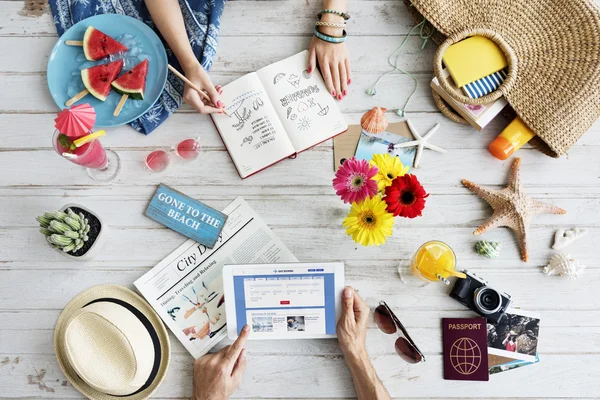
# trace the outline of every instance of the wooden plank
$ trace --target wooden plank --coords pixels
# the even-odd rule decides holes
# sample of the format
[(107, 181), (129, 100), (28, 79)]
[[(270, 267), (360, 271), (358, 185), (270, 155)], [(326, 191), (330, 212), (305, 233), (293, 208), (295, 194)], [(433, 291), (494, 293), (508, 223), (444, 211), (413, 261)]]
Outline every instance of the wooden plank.
[[(0, 97), (0, 113), (54, 113), (59, 110), (49, 94), (47, 87), (46, 77), (39, 75), (0, 75), (0, 91), (13, 94), (9, 97)], [(384, 104), (396, 107), (405, 103), (406, 89), (415, 83), (407, 76), (400, 76), (392, 78), (384, 83), (377, 96), (371, 97), (364, 93), (365, 89), (372, 86), (378, 77), (378, 73), (355, 73), (353, 77), (353, 81), (349, 95), (339, 103), (340, 109), (346, 113), (362, 113), (366, 110)], [(418, 76), (420, 90), (414, 95), (408, 111), (413, 112), (423, 111), (432, 112), (437, 112), (429, 90), (424, 88), (428, 87), (431, 79), (431, 74), (419, 75)], [(240, 77), (243, 74), (233, 74), (211, 73), (211, 78), (214, 84), (220, 84), (224, 85)], [(196, 113), (186, 106), (182, 111)], [(399, 96), (398, 93), (405, 93), (405, 95)], [(160, 131), (151, 133), (155, 135)]]
[[(127, 149), (138, 148), (150, 151), (154, 150), (158, 147), (165, 148), (176, 145), (179, 141), (190, 138), (198, 138), (202, 148), (224, 149), (223, 143), (219, 136), (215, 134), (215, 128), (209, 117), (195, 113), (178, 113), (174, 114), (155, 132), (147, 136), (139, 133), (127, 125), (108, 129), (108, 135), (102, 138), (102, 143), (107, 147), (115, 149)], [(0, 135), (3, 139), (0, 143), (0, 151), (16, 149), (45, 148), (52, 148), (50, 137), (54, 127), (55, 113), (46, 114), (0, 114)], [(451, 123), (441, 113), (411, 113), (410, 118), (415, 126), (428, 126), (439, 122), (443, 127), (443, 132), (436, 140), (436, 144), (448, 149), (481, 148), (486, 147), (493, 138), (495, 132), (498, 132), (509, 122), (500, 117), (489, 126), (487, 131), (482, 134), (466, 125)], [(594, 133), (600, 129), (600, 123), (597, 129), (585, 136), (581, 144), (594, 145), (600, 145), (600, 136)], [(350, 113), (344, 115), (346, 121), (350, 124), (359, 124), (363, 113)], [(386, 116), (390, 122), (395, 122), (401, 119), (396, 114), (391, 112)], [(321, 145), (331, 148), (332, 141), (327, 141)]]
[[(120, 270), (79, 270), (55, 269), (43, 274), (45, 279), (40, 279), (40, 270), (0, 270), (0, 306), (2, 310), (25, 310), (38, 309), (42, 304), (45, 309), (61, 309), (75, 295), (88, 287), (98, 284), (112, 283), (132, 287), (132, 283), (143, 274), (142, 270), (124, 268)], [(500, 270), (483, 267), (472, 269), (486, 279), (497, 289), (509, 292), (513, 298), (514, 306), (535, 310), (597, 310), (600, 305), (600, 300), (596, 294), (600, 289), (600, 269), (591, 269), (585, 272), (586, 280), (572, 281), (554, 277), (546, 277), (539, 270), (527, 269), (508, 269)], [(448, 296), (446, 287), (438, 283), (426, 285), (415, 277), (405, 274), (406, 285), (400, 281), (396, 268), (373, 267), (363, 262), (359, 264), (349, 262), (346, 274), (346, 283), (358, 289), (369, 305), (373, 308), (382, 299), (396, 309), (429, 310), (433, 309), (454, 310), (464, 310), (462, 306)], [(27, 292), (27, 302), (23, 298), (23, 292)], [(552, 296), (539, 295), (546, 292)], [(300, 253), (295, 254), (301, 259)], [(518, 280), (514, 279), (518, 273)]]
[[(210, 118), (196, 113), (176, 112), (156, 132), (147, 136), (139, 133), (127, 125), (109, 129), (102, 141), (105, 146), (115, 149), (143, 148), (149, 151), (174, 145), (181, 140), (198, 137), (202, 148), (224, 149), (223, 143), (219, 136), (214, 134), (215, 128)], [(408, 116), (416, 127), (427, 127), (436, 123), (441, 123), (441, 129), (435, 140), (436, 144), (448, 150), (463, 149), (480, 149), (485, 152), (489, 144), (508, 123), (508, 119), (498, 115), (482, 133), (467, 125), (453, 123), (440, 113), (427, 113), (411, 112)], [(20, 114), (0, 114), (0, 135), (3, 139), (0, 143), (0, 151), (13, 149), (52, 148), (49, 138), (54, 128), (55, 113), (39, 114)], [(597, 121), (575, 146), (600, 146), (600, 121)], [(359, 124), (363, 112), (346, 113), (344, 117), (349, 124)], [(386, 117), (390, 123), (402, 120), (394, 112), (387, 112)], [(321, 146), (332, 147), (332, 141), (326, 141)]]
[[(250, 73), (308, 48), (310, 43), (310, 37), (302, 36), (291, 36), (283, 39), (277, 36), (265, 36), (224, 37), (220, 39), (219, 51), (211, 69), (211, 73)], [(0, 73), (42, 73), (46, 71), (48, 59), (57, 38), (51, 37), (27, 37), (5, 37), (0, 40), (0, 53), (13, 55), (9, 57), (3, 57), (0, 61)], [(387, 58), (405, 38), (401, 36), (379, 37), (357, 36), (347, 42), (347, 47), (350, 54), (353, 73), (364, 72), (372, 73), (379, 72), (386, 72), (390, 70)], [(406, 44), (402, 54), (398, 59), (398, 67), (417, 73), (432, 73), (432, 62), (436, 47), (429, 45), (421, 52), (421, 42), (415, 38)], [(26, 53), (18, 49), (28, 48)]]
[[(123, 150), (118, 152), (122, 166), (121, 171), (111, 185), (116, 186), (124, 184), (146, 185), (160, 182), (174, 187), (191, 183), (235, 185), (273, 185), (276, 181), (280, 184), (307, 186), (317, 185), (330, 186), (332, 177), (332, 149), (322, 147), (301, 153), (296, 159), (283, 161), (245, 180), (240, 180), (226, 151), (207, 149), (201, 150), (198, 160), (193, 162), (174, 162), (160, 177), (145, 168), (143, 163), (148, 152), (140, 150)], [(481, 149), (466, 149), (454, 154), (441, 154), (426, 150), (423, 158), (422, 167), (414, 171), (424, 185), (442, 184), (449, 185), (460, 185), (460, 181), (465, 178), (483, 185), (505, 185), (512, 160), (500, 162), (493, 158), (488, 152)], [(43, 185), (89, 185), (94, 183), (80, 166), (68, 162), (51, 150), (41, 149), (31, 149), (2, 152), (4, 173), (0, 178), (0, 186)], [(570, 157), (554, 160), (533, 149), (522, 149), (519, 154), (522, 159), (522, 183), (526, 186), (545, 186), (548, 191), (557, 186), (596, 186), (600, 170), (600, 163), (590, 163), (598, 152), (595, 147), (580, 146), (570, 149)], [(45, 169), (53, 171), (55, 178), (49, 178), (39, 173)], [(21, 166), (26, 158), (28, 168), (24, 172)], [(219, 171), (218, 175), (211, 171)], [(542, 170), (543, 174), (535, 173)]]
[[(505, 229), (497, 229), (486, 234), (485, 239), (501, 242), (503, 247), (500, 255), (497, 259), (489, 260), (475, 254), (473, 246), (477, 239), (472, 236), (474, 227), (453, 227), (449, 226), (433, 227), (404, 227), (400, 222), (395, 229), (395, 233), (382, 248), (365, 248), (356, 244), (347, 236), (341, 226), (342, 217), (340, 214), (337, 224), (333, 223), (330, 227), (274, 226), (273, 230), (298, 258), (305, 261), (332, 260), (383, 260), (408, 263), (416, 249), (428, 239), (437, 239), (449, 243), (457, 254), (461, 268), (499, 267), (519, 270), (529, 266), (537, 270), (538, 266), (545, 265), (552, 253), (550, 247), (554, 234), (554, 227), (534, 227), (530, 229), (529, 246), (530, 261), (527, 265), (520, 260), (518, 247), (512, 233)], [(121, 261), (126, 266), (129, 262), (148, 267), (153, 266), (183, 242), (185, 238), (173, 231), (159, 227), (155, 229), (142, 229), (133, 227), (121, 228), (111, 227), (106, 246), (94, 262), (110, 261), (114, 262)], [(0, 253), (0, 262), (7, 264), (17, 262), (24, 267), (30, 268), (50, 262), (69, 264), (61, 268), (74, 267), (78, 265), (62, 259), (61, 255), (49, 249), (37, 228), (0, 228), (0, 240), (12, 243), (12, 246), (5, 246)], [(568, 250), (590, 267), (598, 266), (596, 249), (591, 245), (600, 234), (600, 228), (592, 227), (587, 237), (571, 245)], [(112, 216), (103, 215), (109, 227)], [(29, 266), (23, 265), (30, 261)]]
[[(231, 36), (241, 36), (250, 34), (261, 35), (284, 35), (310, 34), (320, 6), (320, 2), (312, 2), (308, 4), (303, 0), (275, 1), (231, 1), (227, 3), (222, 17), (220, 37)], [(353, 1), (350, 5), (350, 10), (352, 17), (348, 24), (349, 34), (353, 36), (364, 35), (381, 35), (406, 34), (412, 27), (413, 23), (403, 3), (398, 1)], [(49, 9), (39, 16), (24, 12), (23, 2), (10, 1), (2, 0), (0, 4), (0, 36), (57, 36)], [(377, 23), (372, 22), (377, 19)]]
[[(2, 203), (10, 212), (0, 214), (0, 227), (11, 228), (38, 227), (31, 210), (47, 211), (58, 209), (68, 203), (79, 203), (93, 210), (104, 218), (107, 224), (116, 228), (148, 228), (155, 229), (161, 226), (142, 214), (148, 204), (150, 196), (139, 196), (129, 195), (124, 202), (122, 193), (107, 190), (103, 196), (97, 196), (92, 193), (84, 195), (79, 189), (69, 193), (63, 192), (62, 195), (25, 197), (21, 194), (3, 197)], [(337, 226), (344, 210), (338, 196), (328, 195), (307, 196), (300, 194), (294, 195), (285, 193), (274, 200), (271, 195), (243, 195), (255, 211), (266, 219), (271, 226), (323, 227), (325, 228)], [(465, 193), (449, 196), (430, 196), (423, 217), (415, 220), (397, 220), (404, 229), (444, 226), (475, 228), (477, 224), (483, 222), (491, 213), (489, 206), (483, 201), (471, 202), (472, 194)], [(565, 195), (546, 195), (538, 198), (567, 204), (572, 212), (557, 220), (554, 216), (540, 216), (534, 220), (532, 226), (543, 227), (553, 226), (559, 221), (562, 226), (580, 225), (591, 226), (600, 226), (600, 216), (597, 211), (600, 206), (600, 195), (590, 198), (581, 198)], [(214, 196), (200, 187), (193, 191), (184, 193), (221, 211), (230, 203), (231, 197)], [(581, 240), (591, 244), (593, 239), (587, 238)], [(234, 196), (236, 191), (230, 190), (230, 196)], [(295, 213), (285, 212), (294, 209)], [(304, 216), (299, 219), (297, 213)]]
[[(395, 353), (373, 357), (373, 363), (384, 384), (393, 396), (458, 398), (465, 393), (475, 393), (484, 398), (540, 397), (545, 398), (565, 396), (575, 397), (600, 396), (600, 388), (595, 380), (589, 378), (600, 373), (600, 365), (596, 361), (598, 355), (547, 355), (541, 363), (519, 369), (519, 373), (507, 372), (493, 376), (489, 382), (479, 383), (464, 381), (449, 382), (442, 379), (442, 356), (430, 356), (426, 364), (414, 366), (401, 361)], [(249, 355), (247, 371), (242, 386), (235, 396), (241, 398), (252, 397), (259, 393), (261, 398), (279, 398), (289, 392), (291, 381), (300, 389), (293, 394), (309, 398), (351, 398), (355, 396), (349, 373), (341, 356), (266, 355), (262, 356)], [(17, 397), (44, 397), (60, 399), (81, 398), (78, 393), (65, 379), (53, 355), (23, 355), (11, 353), (0, 355), (3, 359), (8, 358), (8, 363), (0, 371), (0, 392)], [(157, 398), (175, 398), (189, 396), (192, 388), (192, 357), (177, 354), (172, 356), (167, 377), (156, 393)], [(586, 366), (586, 374), (578, 368), (564, 368), (564, 365)], [(515, 384), (515, 382), (527, 382), (527, 384)]]
[[(547, 326), (547, 312), (544, 312), (538, 350), (542, 358), (549, 354), (600, 354), (600, 342), (596, 339), (600, 333), (600, 327), (551, 327)], [(19, 354), (54, 354), (53, 348), (54, 320), (47, 328), (39, 329), (24, 329), (13, 325), (11, 329), (0, 328), (0, 354), (8, 353)], [(250, 341), (247, 346), (248, 353), (252, 355), (323, 355), (338, 356), (342, 354), (338, 344), (337, 340), (304, 340), (293, 342), (277, 340), (267, 341)], [(400, 310), (402, 322), (416, 342), (422, 352), (427, 355), (439, 355), (443, 352), (441, 331), (439, 327), (442, 318), (456, 315), (473, 316), (469, 311), (462, 312), (458, 311), (439, 313), (426, 325), (434, 325), (423, 328), (418, 326), (423, 324), (420, 320), (430, 317), (426, 314), (418, 318), (415, 312), (411, 313), (411, 318), (407, 318), (406, 311)], [(393, 351), (394, 337), (385, 334), (373, 325), (368, 331), (367, 340), (367, 349), (371, 357), (388, 354)], [(172, 354), (189, 354), (176, 338), (170, 333)], [(232, 342), (226, 339), (215, 347), (215, 351), (222, 348)], [(579, 311), (574, 313), (590, 316), (590, 312)], [(52, 311), (53, 315), (59, 311)], [(42, 314), (38, 312), (34, 315)], [(18, 336), (14, 334), (20, 332)]]

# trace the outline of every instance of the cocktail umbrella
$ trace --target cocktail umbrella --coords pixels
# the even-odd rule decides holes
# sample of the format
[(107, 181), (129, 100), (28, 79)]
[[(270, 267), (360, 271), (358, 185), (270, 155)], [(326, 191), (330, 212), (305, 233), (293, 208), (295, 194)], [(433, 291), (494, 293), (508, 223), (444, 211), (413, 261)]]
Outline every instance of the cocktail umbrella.
[(96, 120), (96, 114), (94, 109), (91, 105), (87, 104), (74, 105), (70, 108), (64, 109), (57, 114), (57, 118), (55, 118), (55, 126), (58, 131), (70, 137), (79, 137), (90, 131)]

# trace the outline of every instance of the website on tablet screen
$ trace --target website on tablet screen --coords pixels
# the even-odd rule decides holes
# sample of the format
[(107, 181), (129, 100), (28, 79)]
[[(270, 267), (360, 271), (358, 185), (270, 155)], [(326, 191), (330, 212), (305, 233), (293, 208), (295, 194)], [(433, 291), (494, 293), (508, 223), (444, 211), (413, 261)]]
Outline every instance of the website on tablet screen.
[(288, 268), (276, 268), (269, 270), (265, 269), (264, 273), (258, 274), (256, 269), (246, 271), (242, 269), (234, 272), (233, 280), (234, 285), (238, 332), (246, 324), (250, 325), (252, 332), (265, 337), (275, 337), (296, 336), (320, 334), (335, 334), (336, 317), (335, 312), (335, 290), (334, 267), (302, 267), (295, 266)]

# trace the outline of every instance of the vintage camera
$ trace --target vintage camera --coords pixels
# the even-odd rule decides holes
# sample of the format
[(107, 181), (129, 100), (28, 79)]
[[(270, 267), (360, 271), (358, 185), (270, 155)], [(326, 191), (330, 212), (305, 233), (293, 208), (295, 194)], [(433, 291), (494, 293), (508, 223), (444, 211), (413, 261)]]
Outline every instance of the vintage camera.
[(470, 309), (478, 313), (489, 320), (490, 322), (497, 323), (501, 320), (505, 313), (511, 302), (511, 296), (505, 293), (502, 293), (488, 286), (486, 281), (465, 270), (466, 278), (457, 280), (453, 288), (450, 293), (450, 296)]

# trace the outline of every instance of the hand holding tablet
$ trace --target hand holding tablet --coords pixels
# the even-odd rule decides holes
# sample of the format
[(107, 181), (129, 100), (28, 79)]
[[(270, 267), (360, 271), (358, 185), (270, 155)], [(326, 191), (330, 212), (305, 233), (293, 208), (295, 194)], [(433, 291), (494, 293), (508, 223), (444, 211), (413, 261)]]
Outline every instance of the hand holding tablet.
[(271, 339), (337, 338), (336, 325), (341, 311), (341, 296), (344, 286), (344, 265), (340, 261), (332, 263), (298, 263), (225, 265), (223, 269), (223, 279), (227, 317), (228, 336), (232, 340), (236, 338), (244, 325), (248, 324), (252, 333), (250, 340)]

